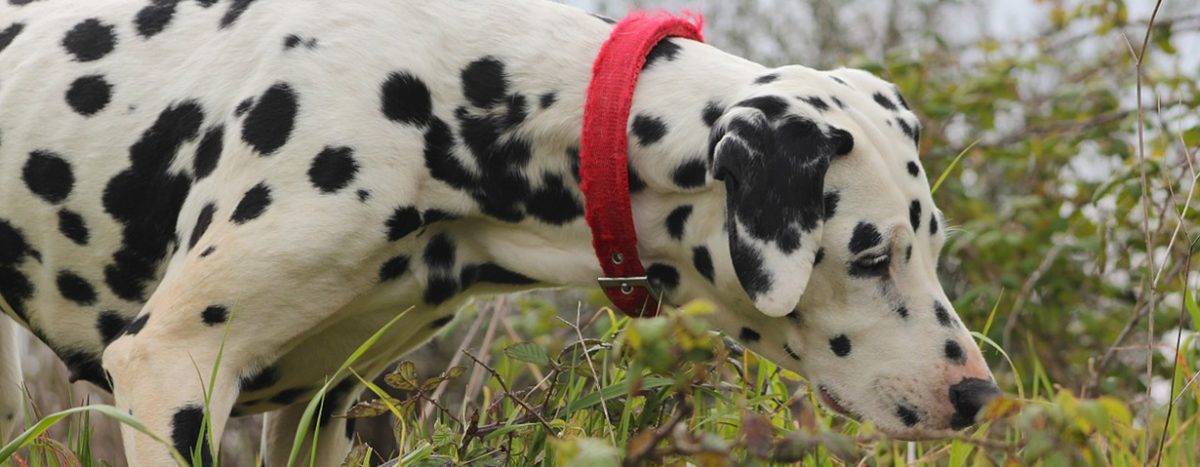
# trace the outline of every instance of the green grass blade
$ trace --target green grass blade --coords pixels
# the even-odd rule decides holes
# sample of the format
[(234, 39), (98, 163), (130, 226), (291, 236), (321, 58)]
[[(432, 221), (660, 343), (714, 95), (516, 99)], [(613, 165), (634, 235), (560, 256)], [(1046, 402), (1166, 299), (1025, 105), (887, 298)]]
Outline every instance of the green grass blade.
[(977, 139), (964, 149), (954, 158), (950, 164), (940, 175), (934, 184), (931, 189), (931, 193), (936, 193), (938, 189), (964, 156), (968, 152), (981, 141), (981, 139)]
[(288, 459), (287, 466), (293, 467), (299, 454), (308, 431), (312, 424), (313, 416), (319, 405), (323, 402), (325, 394), (333, 383), (338, 380), (338, 376), (344, 372), (365, 353), (397, 322), (414, 308), (410, 307), (399, 314), (383, 326), (353, 352), (334, 374), (332, 378), (328, 379), (308, 404), (299, 422), (297, 432), (294, 439), (293, 446)]
[(72, 415), (82, 413), (95, 412), (115, 420), (144, 434), (168, 449), (172, 456), (179, 465), (189, 465), (179, 452), (175, 450), (173, 444), (153, 433), (147, 427), (127, 413), (113, 406), (100, 404), (93, 404), (64, 410), (47, 415), (40, 420), (20, 435), (0, 449), (0, 464), (4, 464), (19, 450), (35, 442), (37, 438), (59, 422)]

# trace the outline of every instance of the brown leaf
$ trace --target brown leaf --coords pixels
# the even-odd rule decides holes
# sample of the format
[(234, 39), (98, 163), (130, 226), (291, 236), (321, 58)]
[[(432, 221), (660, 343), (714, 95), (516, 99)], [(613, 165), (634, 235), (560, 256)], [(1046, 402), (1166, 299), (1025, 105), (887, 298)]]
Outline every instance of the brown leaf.
[(367, 462), (369, 454), (368, 446), (364, 443), (356, 443), (342, 464), (342, 467), (360, 467), (364, 465), (369, 465)]
[[(387, 404), (382, 399), (375, 399), (367, 401), (361, 402), (350, 408), (346, 415), (347, 418), (366, 418), (379, 416), (389, 411)], [(399, 400), (391, 399), (390, 402), (394, 405), (399, 404)]]
[(630, 459), (640, 458), (655, 447), (655, 435), (653, 429), (650, 429), (637, 434), (628, 441), (626, 457)]
[(762, 415), (747, 412), (743, 414), (740, 431), (741, 436), (744, 441), (747, 451), (753, 455), (760, 458), (766, 458), (770, 456), (774, 434), (774, 428), (768, 419)]

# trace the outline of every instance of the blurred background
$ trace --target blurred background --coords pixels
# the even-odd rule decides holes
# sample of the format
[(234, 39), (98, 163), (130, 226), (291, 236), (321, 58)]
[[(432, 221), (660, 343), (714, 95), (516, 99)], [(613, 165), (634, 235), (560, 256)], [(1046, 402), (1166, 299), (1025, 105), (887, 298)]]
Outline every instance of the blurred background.
[[(704, 14), (710, 44), (767, 65), (800, 64), (816, 68), (860, 67), (897, 83), (924, 125), (921, 153), (928, 174), (949, 173), (934, 198), (954, 228), (941, 264), (943, 284), (969, 329), (983, 330), (1005, 353), (986, 345), (985, 353), (1002, 387), (1011, 392), (1065, 391), (1076, 396), (1108, 395), (1127, 402), (1142, 425), (1160, 419), (1167, 404), (1195, 390), (1199, 351), (1195, 336), (1200, 313), (1193, 296), (1200, 277), (1191, 260), (1200, 231), (1193, 202), (1200, 140), (1200, 1), (1164, 1), (1153, 24), (1153, 35), (1142, 59), (1140, 96), (1136, 63), (1155, 3), (1149, 0), (1003, 1), (959, 0), (571, 0), (566, 3), (617, 19), (633, 8), (689, 9)], [(494, 355), (501, 346), (524, 340), (559, 348), (575, 332), (555, 316), (574, 322), (576, 309), (595, 310), (600, 301), (586, 291), (564, 291), (476, 301), (444, 333), (409, 358), (424, 376), (444, 371), (461, 348)], [(30, 394), (39, 413), (49, 413), (84, 401), (112, 402), (85, 384), (67, 385), (65, 369), (49, 350), (26, 335), (24, 367)], [(226, 465), (249, 465), (257, 447), (257, 416), (236, 420), (224, 439)], [(97, 419), (93, 445), (97, 456), (123, 466), (115, 427)], [(378, 450), (395, 449), (387, 416), (358, 423), (360, 435)], [(444, 399), (451, 410), (480, 388), (466, 377), (449, 388)], [(1138, 134), (1139, 96), (1144, 133)]]

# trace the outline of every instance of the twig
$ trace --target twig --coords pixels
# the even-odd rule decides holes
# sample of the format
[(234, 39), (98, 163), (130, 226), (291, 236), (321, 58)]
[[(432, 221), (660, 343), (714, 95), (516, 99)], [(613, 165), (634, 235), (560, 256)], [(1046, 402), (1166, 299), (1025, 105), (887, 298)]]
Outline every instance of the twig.
[(1021, 288), (1008, 317), (1003, 331), (1002, 344), (1003, 348), (1010, 348), (1009, 344), (1010, 340), (1011, 334), (1025, 305), (1032, 294), (1034, 286), (1049, 269), (1065, 247), (1066, 242), (1057, 242), (1050, 250), (1036, 269), (1028, 278)]
[[(1182, 342), (1183, 324), (1187, 304), (1180, 305), (1179, 316), (1179, 323), (1173, 355), (1174, 353), (1171, 375), (1170, 373), (1171, 387), (1169, 394), (1175, 394), (1175, 389), (1176, 379), (1175, 375), (1178, 370), (1181, 353), (1180, 347)], [(1173, 414), (1173, 410), (1175, 405), (1175, 398), (1168, 401), (1167, 413), (1163, 423), (1163, 427), (1159, 442), (1157, 446), (1155, 455), (1156, 465), (1161, 464), (1161, 453), (1165, 443), (1170, 421)], [(1199, 236), (1191, 242), (1182, 275), (1183, 286), (1186, 291), (1192, 256), (1196, 250), (1196, 240), (1200, 240)]]
[[(613, 426), (602, 390), (599, 379), (599, 374), (596, 370), (589, 352), (585, 350), (583, 353), (591, 371), (596, 377), (592, 378), (594, 387), (600, 397), (601, 408), (604, 415), (610, 438), (613, 444), (616, 445), (616, 438), (615, 433), (612, 427)], [(584, 341), (581, 328), (579, 326), (582, 304), (577, 305), (576, 319), (576, 323), (570, 323), (558, 316), (556, 316), (559, 320), (564, 322), (575, 331), (579, 340)]]
[[(452, 368), (458, 365), (462, 357), (461, 350), (468, 348), (474, 340), (475, 336), (482, 324), (482, 320), (476, 319), (473, 322), (466, 335), (459, 345), (458, 351), (455, 352), (445, 371), (447, 372)], [(437, 387), (430, 397), (431, 401), (440, 399), (443, 394), (448, 388), (450, 381), (444, 379)], [(434, 405), (428, 402), (423, 406), (421, 418), (426, 419), (431, 413), (434, 407)]]
[(523, 408), (525, 409), (527, 413), (533, 415), (538, 422), (551, 434), (555, 434), (555, 431), (549, 426), (547, 421), (542, 416), (542, 415), (524, 401), (515, 397), (511, 397), (511, 392), (503, 378), (493, 369), (467, 350), (465, 349), (461, 351), (472, 359), (477, 364), (488, 372), (500, 384), (505, 396), (510, 398)]
[[(1153, 237), (1150, 235), (1149, 220), (1150, 215), (1149, 184), (1146, 172), (1146, 166), (1143, 107), (1143, 63), (1157, 15), (1163, 0), (1157, 0), (1147, 25), (1141, 48), (1135, 55), (1137, 118), (1138, 154), (1142, 193), (1141, 202), (1143, 210), (1142, 223), (1143, 234), (1146, 247), (1147, 273), (1152, 273), (1155, 269)], [(1148, 346), (1153, 345), (1154, 333), (1154, 316), (1157, 280), (1149, 281), (1149, 303), (1147, 325), (1148, 329), (1147, 336)], [(1151, 417), (1153, 410), (1153, 400), (1151, 394), (1153, 375), (1153, 352), (1148, 352), (1146, 360), (1146, 389), (1147, 393), (1146, 408), (1147, 420)], [(1144, 439), (1144, 446), (1149, 446), (1151, 434), (1147, 423)], [(1147, 448), (1144, 463), (1148, 464), (1151, 453)], [(1128, 37), (1123, 34), (1128, 44)]]
[[(480, 345), (480, 351), (484, 358), (490, 358), (490, 349), (499, 321), (504, 313), (508, 309), (505, 305), (506, 298), (502, 296), (496, 299), (492, 308), (493, 314), (489, 323), (488, 328)], [(463, 401), (461, 407), (465, 408), (469, 402), (473, 400), (481, 390), (483, 385), (482, 380), (482, 374), (478, 368), (474, 368), (472, 372), (466, 389), (464, 393)]]
[(651, 437), (649, 442), (644, 443), (640, 450), (629, 452), (623, 464), (629, 467), (640, 465), (647, 460), (650, 455), (655, 452), (655, 446), (673, 432), (676, 426), (683, 420), (690, 416), (693, 412), (693, 406), (687, 402), (686, 397), (681, 393), (676, 393), (676, 407), (669, 419), (662, 425), (650, 431)]

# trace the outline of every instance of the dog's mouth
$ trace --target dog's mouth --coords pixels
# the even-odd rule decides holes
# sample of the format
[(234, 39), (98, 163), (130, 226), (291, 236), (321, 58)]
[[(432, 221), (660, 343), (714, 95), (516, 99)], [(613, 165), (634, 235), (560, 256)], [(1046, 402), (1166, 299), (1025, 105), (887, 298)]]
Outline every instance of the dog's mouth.
[(854, 416), (851, 411), (844, 407), (837, 397), (832, 392), (829, 388), (823, 385), (819, 385), (818, 390), (819, 398), (826, 407), (842, 415), (853, 418)]

